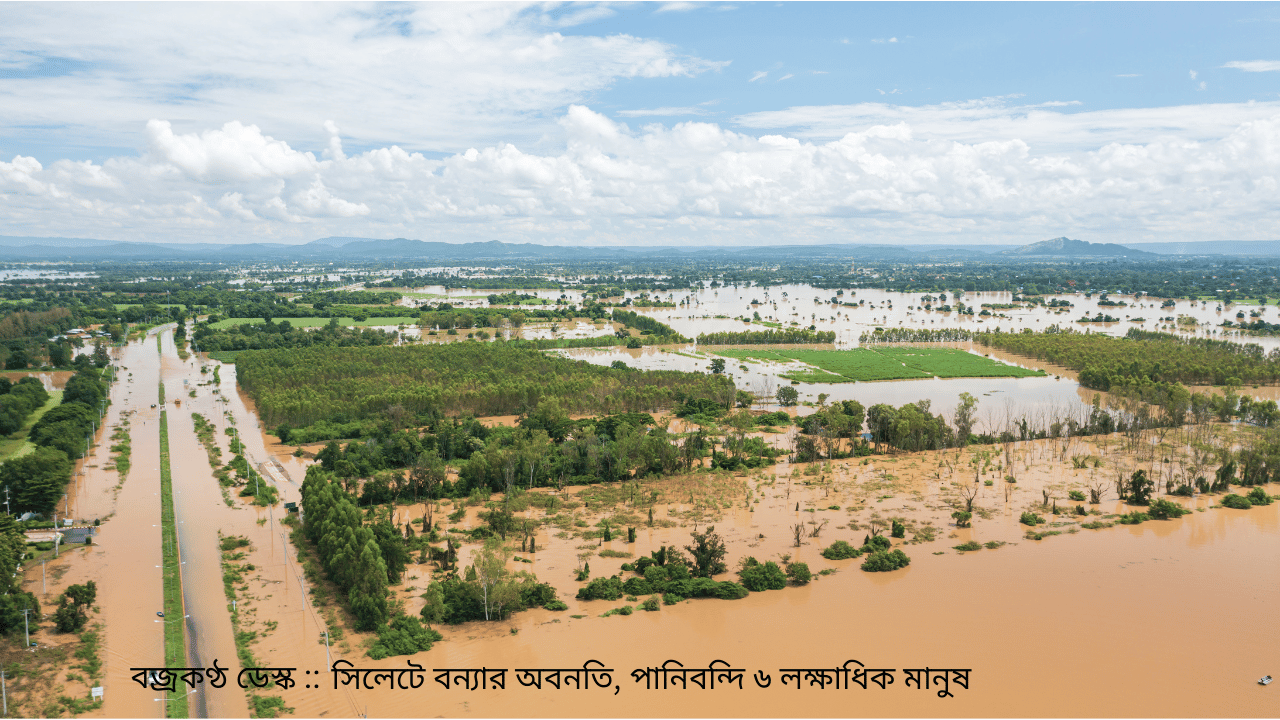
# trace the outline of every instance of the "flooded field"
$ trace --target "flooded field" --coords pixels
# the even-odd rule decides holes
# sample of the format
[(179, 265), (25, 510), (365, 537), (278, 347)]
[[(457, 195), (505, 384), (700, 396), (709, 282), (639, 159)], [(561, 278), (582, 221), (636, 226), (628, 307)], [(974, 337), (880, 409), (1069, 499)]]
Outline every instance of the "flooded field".
[[(105, 520), (94, 546), (67, 560), (57, 588), (95, 578), (106, 631), (106, 703), (93, 717), (158, 716), (160, 694), (131, 682), (129, 668), (155, 666), (162, 652), (159, 504), (158, 384), (165, 385), (190, 665), (229, 668), (229, 686), (195, 692), (191, 714), (203, 717), (245, 717), (251, 706), (239, 687), (236, 631), (257, 633), (249, 646), (260, 667), (295, 667), (295, 688), (269, 690), (301, 717), (556, 716), (1263, 716), (1275, 713), (1274, 698), (1254, 681), (1277, 667), (1272, 627), (1280, 591), (1280, 502), (1246, 511), (1216, 508), (1212, 495), (1179, 500), (1194, 511), (1181, 519), (1120, 526), (1114, 517), (1132, 509), (1117, 499), (1111, 477), (1140, 468), (1170, 478), (1190, 440), (1177, 432), (1161, 439), (1165, 460), (1137, 452), (1120, 437), (1040, 441), (804, 464), (787, 463), (744, 473), (700, 473), (641, 482), (645, 494), (656, 493), (654, 524), (610, 487), (565, 487), (573, 519), (591, 527), (605, 518), (638, 529), (636, 542), (583, 540), (580, 525), (563, 525), (539, 508), (520, 512), (542, 523), (524, 569), (556, 587), (568, 611), (528, 610), (503, 621), (438, 628), (446, 638), (426, 653), (374, 661), (364, 655), (374, 636), (353, 631), (346, 613), (318, 604), (281, 519), (285, 509), (252, 507), (233, 493), (227, 505), (193, 428), (193, 411), (208, 419), (226, 460), (233, 427), (249, 463), (280, 491), (281, 502), (296, 502), (309, 461), (264, 432), (249, 398), (237, 389), (235, 366), (221, 363), (216, 387), (201, 355), (180, 361), (170, 329), (163, 329), (159, 352), (154, 335), (111, 352), (122, 373), (92, 454), (79, 464), (67, 504), (72, 518)], [(578, 601), (575, 571), (587, 553), (594, 578), (615, 574), (627, 559), (690, 543), (690, 531), (711, 526), (725, 538), (730, 575), (742, 558), (805, 561), (817, 576), (808, 585), (748, 595), (744, 600), (693, 600), (627, 616), (601, 617), (606, 611), (643, 600)], [(931, 400), (933, 411), (950, 415), (962, 391), (979, 398), (977, 431), (1002, 428), (1011, 412), (1075, 417), (1094, 397), (1062, 369), (995, 352), (992, 358), (1046, 371), (1046, 377), (798, 385), (802, 401), (857, 399), (865, 405)], [(446, 690), (431, 678), (417, 690), (339, 686), (324, 669), (341, 658), (360, 668), (406, 668), (574, 668), (593, 658), (612, 670), (612, 687), (586, 690), (522, 687), (508, 671), (505, 689)], [(892, 521), (902, 522), (910, 567), (891, 573), (862, 573), (858, 560), (826, 561), (819, 552), (837, 539), (857, 544)], [(630, 673), (674, 659), (693, 669), (719, 659), (745, 671), (742, 688), (647, 690)], [(899, 671), (893, 686), (839, 690), (781, 685), (780, 668), (836, 667), (848, 660)], [(563, 351), (595, 364), (706, 371), (712, 348), (685, 347)], [(652, 312), (688, 336), (714, 328), (743, 329), (743, 322), (697, 318), (765, 293), (753, 287), (722, 301), (709, 289), (685, 309)], [(970, 688), (947, 698), (906, 685), (902, 668), (971, 668)], [(235, 628), (221, 566), (219, 535), (244, 537), (250, 570), (235, 587)], [(773, 397), (782, 364), (729, 361), (727, 369), (739, 388)], [(410, 615), (420, 611), (431, 568), (412, 563), (393, 593)], [(108, 436), (127, 419), (133, 460), (127, 481), (108, 466)], [(806, 298), (813, 314), (836, 317), (839, 344), (849, 347), (867, 326)], [(950, 515), (967, 489), (977, 490), (973, 527), (957, 527)], [(1069, 493), (1102, 483), (1109, 489), (1097, 505), (1069, 500)], [(805, 306), (796, 292), (774, 287), (767, 296), (782, 309)], [(1035, 540), (1018, 520), (1028, 510), (1048, 519)], [(422, 503), (395, 508), (397, 525), (425, 516)], [(1242, 429), (1220, 424), (1213, 431), (1232, 442), (1249, 442)], [(612, 332), (612, 326), (581, 323), (559, 334)], [(780, 447), (794, 440), (795, 427), (762, 438)], [(454, 528), (476, 527), (480, 507), (469, 507)], [(432, 513), (441, 520), (464, 501), (438, 502)], [(325, 647), (325, 627), (342, 627), (344, 636)], [(459, 564), (465, 566), (477, 545), (464, 544)], [(517, 417), (485, 418), (488, 425), (510, 425)], [(26, 568), (27, 587), (39, 581), (39, 569)], [(972, 541), (985, 547), (965, 553), (954, 548)], [(1083, 530), (1084, 521), (1113, 525)], [(668, 416), (671, 431), (688, 429)], [(1037, 310), (1014, 322), (1035, 322)]]

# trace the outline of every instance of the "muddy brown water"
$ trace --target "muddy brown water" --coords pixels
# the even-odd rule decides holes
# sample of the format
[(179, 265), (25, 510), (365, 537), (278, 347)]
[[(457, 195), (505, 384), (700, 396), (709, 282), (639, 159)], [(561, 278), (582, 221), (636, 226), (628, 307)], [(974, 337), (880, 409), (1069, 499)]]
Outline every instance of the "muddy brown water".
[[(617, 690), (525, 689), (509, 671), (506, 690), (445, 690), (430, 678), (418, 690), (332, 688), (318, 614), (293, 551), (284, 547), (276, 510), (225, 506), (190, 422), (193, 409), (214, 421), (225, 458), (228, 411), (255, 467), (270, 460), (284, 501), (296, 501), (307, 463), (261, 432), (249, 401), (236, 391), (233, 366), (224, 365), (219, 395), (200, 385), (193, 400), (184, 391), (212, 377), (178, 360), (167, 337), (162, 357), (150, 338), (116, 351), (135, 379), (113, 386), (113, 414), (136, 408), (132, 418), (133, 470), (113, 503), (116, 473), (88, 466), (76, 488), (71, 514), (90, 518), (115, 512), (96, 539), (91, 568), (64, 578), (97, 577), (106, 632), (106, 717), (159, 716), (158, 692), (138, 688), (127, 668), (155, 664), (162, 651), (162, 627), (154, 617), (160, 603), (157, 411), (149, 408), (162, 372), (169, 401), (170, 444), (193, 663), (238, 667), (218, 562), (217, 531), (252, 540), (250, 586), (244, 616), (262, 636), (252, 649), (263, 667), (294, 667), (298, 686), (280, 693), (299, 717), (467, 715), (488, 716), (1274, 716), (1276, 701), (1255, 679), (1277, 669), (1275, 606), (1280, 599), (1280, 503), (1245, 511), (1209, 509), (1210, 498), (1182, 502), (1204, 510), (1176, 520), (1026, 540), (1017, 515), (1038, 503), (1040, 488), (1053, 488), (1057, 498), (1088, 481), (1090, 470), (1073, 470), (1047, 442), (1017, 444), (1018, 489), (1007, 502), (991, 488), (976, 503), (990, 512), (970, 529), (953, 527), (946, 502), (969, 470), (939, 468), (937, 453), (832, 463), (813, 475), (790, 463), (734, 480), (750, 496), (728, 492), (725, 506), (697, 526), (715, 525), (727, 541), (729, 566), (748, 554), (765, 561), (786, 554), (832, 573), (805, 586), (754, 594), (739, 601), (697, 600), (629, 616), (598, 617), (629, 602), (576, 601), (578, 553), (590, 552), (593, 577), (611, 574), (626, 560), (599, 557), (599, 541), (555, 537), (556, 527), (542, 527), (531, 563), (511, 563), (556, 586), (569, 611), (531, 610), (502, 621), (440, 628), (446, 638), (426, 653), (374, 662), (363, 655), (369, 634), (351, 633), (327, 655), (362, 668), (403, 668), (409, 659), (427, 668), (570, 668), (596, 658), (612, 669)], [(851, 659), (882, 668), (972, 667), (970, 688), (947, 698), (905, 686), (902, 672), (887, 690), (780, 687), (780, 667), (832, 667)], [(904, 546), (912, 566), (890, 574), (862, 573), (855, 560), (828, 562), (818, 552), (836, 538), (860, 543), (872, 515), (933, 525), (937, 540)], [(645, 691), (629, 673), (672, 659), (697, 668), (719, 658), (747, 671), (742, 689)], [(676, 519), (674, 528), (639, 527), (635, 546), (616, 540), (604, 547), (638, 556), (664, 545), (685, 545), (693, 525), (683, 514), (703, 481), (694, 476), (665, 496), (657, 517)], [(192, 706), (194, 715), (243, 716), (248, 708), (235, 680)], [(411, 565), (404, 583), (392, 590), (415, 613), (429, 577), (426, 566)], [(790, 525), (829, 518), (820, 536), (793, 548)], [(1117, 448), (1083, 442), (1072, 451), (1124, 463)], [(1003, 547), (958, 555), (951, 547), (969, 540), (1009, 542)], [(397, 508), (398, 521), (422, 516), (422, 504)], [(757, 669), (771, 675), (771, 687), (761, 690), (751, 677)], [(1099, 507), (1107, 513), (1128, 511), (1113, 495)], [(476, 524), (478, 508), (470, 508), (462, 528)]]

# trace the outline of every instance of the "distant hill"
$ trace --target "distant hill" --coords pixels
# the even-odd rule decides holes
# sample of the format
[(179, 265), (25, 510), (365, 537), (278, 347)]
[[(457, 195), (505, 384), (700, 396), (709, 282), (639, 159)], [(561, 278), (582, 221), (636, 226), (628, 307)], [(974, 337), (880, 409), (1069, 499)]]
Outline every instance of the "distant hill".
[(303, 244), (265, 243), (168, 243), (113, 241), (80, 238), (0, 236), (0, 261), (23, 262), (54, 261), (168, 261), (253, 262), (389, 260), (432, 263), (477, 263), (525, 260), (563, 261), (584, 260), (619, 260), (673, 257), (710, 260), (727, 259), (769, 262), (826, 259), (872, 262), (877, 261), (969, 261), (1003, 262), (1059, 258), (1127, 258), (1137, 260), (1209, 255), (1280, 257), (1280, 242), (1175, 242), (1132, 245), (1093, 243), (1062, 237), (1017, 247), (973, 243), (938, 245), (839, 244), (752, 246), (704, 245), (666, 246), (572, 246), (506, 243), (498, 241), (457, 243), (398, 238), (325, 237)]
[(1091, 243), (1086, 241), (1074, 240), (1064, 236), (1002, 251), (1002, 255), (1027, 257), (1040, 256), (1071, 257), (1138, 257), (1155, 258), (1158, 254), (1133, 249), (1122, 245), (1106, 243)]
[(1167, 255), (1190, 255), (1194, 256), (1213, 255), (1228, 255), (1270, 257), (1280, 257), (1280, 239), (1270, 241), (1219, 241), (1130, 243), (1126, 247)]

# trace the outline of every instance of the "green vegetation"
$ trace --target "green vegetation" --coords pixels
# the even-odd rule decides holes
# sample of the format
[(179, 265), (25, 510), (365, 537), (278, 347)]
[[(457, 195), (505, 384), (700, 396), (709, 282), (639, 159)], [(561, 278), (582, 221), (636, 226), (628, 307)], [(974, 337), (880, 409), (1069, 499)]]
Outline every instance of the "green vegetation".
[(1027, 511), (1021, 514), (1019, 521), (1022, 524), (1034, 527), (1038, 524), (1044, 523), (1045, 521), (1042, 517), (1032, 512)]
[(1233, 493), (1229, 493), (1220, 500), (1220, 505), (1224, 507), (1235, 509), (1247, 510), (1252, 507), (1252, 502), (1247, 498)]
[(827, 344), (834, 343), (836, 335), (835, 331), (817, 331), (805, 328), (794, 328), (763, 331), (719, 332), (700, 334), (697, 339), (698, 345), (766, 345), (789, 344)]
[(903, 568), (910, 564), (910, 558), (898, 548), (894, 550), (878, 550), (869, 554), (861, 565), (862, 570), (868, 572), (889, 572)]
[(981, 333), (974, 336), (975, 342), (1062, 365), (1078, 372), (1080, 383), (1089, 388), (1106, 391), (1113, 386), (1134, 382), (1202, 384), (1271, 384), (1280, 379), (1280, 353), (1265, 354), (1260, 346), (1203, 338), (1184, 338), (1170, 334), (1132, 329), (1123, 338), (1053, 329), (1042, 333)]
[(863, 550), (854, 547), (845, 541), (841, 540), (837, 540), (830, 546), (824, 549), (821, 553), (824, 558), (831, 560), (839, 560), (856, 558), (862, 556)]
[(269, 425), (303, 426), (322, 421), (340, 421), (384, 415), (394, 408), (412, 417), (437, 411), (483, 415), (511, 414), (534, 409), (543, 398), (556, 398), (566, 412), (625, 412), (661, 409), (687, 397), (733, 396), (733, 384), (725, 377), (667, 371), (624, 371), (561, 358), (502, 343), (456, 343), (445, 345), (404, 347), (328, 348), (246, 352), (237, 359), (240, 383), (257, 403), (258, 411)]
[[(160, 481), (163, 596), (165, 617), (164, 628), (165, 667), (172, 668), (186, 667), (184, 608), (174, 511), (166, 411), (160, 411)], [(168, 717), (183, 718), (188, 717), (188, 704), (187, 699), (180, 690), (168, 693), (169, 701), (165, 703)]]
[(779, 362), (798, 361), (815, 366), (820, 370), (782, 374), (789, 379), (813, 382), (873, 381), (933, 377), (1013, 377), (1044, 376), (1043, 372), (1008, 365), (964, 351), (950, 348), (877, 347), (846, 350), (737, 350), (715, 349), (716, 354), (741, 360), (752, 358)]

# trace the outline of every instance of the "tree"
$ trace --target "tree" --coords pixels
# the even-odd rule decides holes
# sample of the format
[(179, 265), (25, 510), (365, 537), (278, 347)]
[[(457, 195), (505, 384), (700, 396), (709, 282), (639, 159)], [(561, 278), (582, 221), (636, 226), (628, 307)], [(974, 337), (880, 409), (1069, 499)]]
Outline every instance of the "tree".
[(727, 568), (723, 560), (726, 554), (726, 549), (723, 541), (712, 526), (702, 533), (694, 531), (691, 535), (694, 543), (685, 547), (692, 557), (693, 563), (692, 574), (696, 577), (708, 577), (725, 572)]
[(1150, 495), (1154, 490), (1154, 482), (1149, 480), (1144, 470), (1139, 469), (1134, 472), (1131, 477), (1128, 484), (1128, 489), (1129, 503), (1137, 505), (1145, 505), (1149, 504)]
[(32, 453), (16, 458), (12, 458), (0, 465), (0, 488), (7, 487), (11, 492), (12, 511), (18, 514), (29, 511), (45, 514), (54, 508), (71, 476), (71, 463), (66, 454), (55, 448), (37, 447)]
[(798, 391), (793, 387), (789, 385), (783, 385), (777, 392), (777, 399), (779, 403), (784, 406), (793, 406), (797, 404), (799, 395)]
[(711, 360), (710, 367), (712, 374), (721, 374), (725, 372), (726, 361), (722, 358), (715, 358)]
[(962, 447), (967, 446), (969, 437), (976, 419), (977, 400), (968, 392), (960, 393), (960, 402), (955, 411), (954, 422), (958, 444)]
[(500, 539), (491, 537), (487, 539), (483, 548), (475, 554), (472, 567), (476, 581), (480, 587), (486, 620), (493, 619), (492, 615), (501, 605), (499, 587), (507, 575), (506, 564), (508, 557), (508, 552)]

